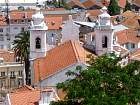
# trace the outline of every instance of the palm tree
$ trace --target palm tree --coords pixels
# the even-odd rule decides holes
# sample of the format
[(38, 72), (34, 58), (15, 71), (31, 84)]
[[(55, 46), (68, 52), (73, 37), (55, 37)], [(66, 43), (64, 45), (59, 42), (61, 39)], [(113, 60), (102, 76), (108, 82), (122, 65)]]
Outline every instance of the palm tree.
[(29, 73), (30, 71), (29, 66), (30, 68), (29, 53), (30, 39), (30, 35), (29, 31), (22, 31), (22, 32), (18, 34), (18, 37), (17, 35), (14, 41), (13, 40), (13, 45), (14, 45), (13, 49), (15, 53), (15, 56), (20, 58), (20, 62), (25, 64), (25, 68), (26, 80), (26, 84), (30, 84)]

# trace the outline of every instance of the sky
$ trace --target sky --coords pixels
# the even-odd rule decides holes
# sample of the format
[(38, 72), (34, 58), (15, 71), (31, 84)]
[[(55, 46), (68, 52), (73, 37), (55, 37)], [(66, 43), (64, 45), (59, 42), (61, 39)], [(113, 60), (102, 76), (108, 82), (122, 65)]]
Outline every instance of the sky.
[[(35, 0), (8, 0), (8, 1), (10, 3), (36, 3), (37, 1), (38, 0)], [(7, 1), (7, 0), (6, 0), (0, 0), (0, 3), (5, 3), (5, 1)], [(39, 0), (38, 1), (38, 2), (46, 1), (48, 0)]]

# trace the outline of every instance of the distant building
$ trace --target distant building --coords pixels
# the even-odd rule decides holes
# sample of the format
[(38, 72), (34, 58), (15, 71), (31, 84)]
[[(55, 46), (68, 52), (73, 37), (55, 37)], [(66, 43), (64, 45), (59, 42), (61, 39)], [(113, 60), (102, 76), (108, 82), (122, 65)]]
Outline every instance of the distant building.
[(0, 100), (2, 101), (1, 99), (6, 93), (11, 91), (11, 90), (16, 88), (25, 84), (25, 80), (24, 65), (20, 63), (16, 62), (15, 56), (13, 52), (11, 51), (1, 50), (0, 53)]
[(59, 101), (60, 99), (57, 93), (54, 88), (48, 87), (47, 87), (43, 89), (37, 88), (39, 89), (35, 89), (29, 86), (25, 86), (27, 85), (24, 86), (16, 89), (12, 92), (7, 94), (5, 102), (2, 104), (7, 105), (51, 105), (49, 104), (53, 101)]

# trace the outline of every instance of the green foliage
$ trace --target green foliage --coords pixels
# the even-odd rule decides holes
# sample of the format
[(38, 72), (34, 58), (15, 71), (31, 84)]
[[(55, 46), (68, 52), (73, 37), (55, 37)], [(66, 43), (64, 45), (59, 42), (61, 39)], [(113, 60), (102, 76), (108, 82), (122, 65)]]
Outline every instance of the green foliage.
[(52, 1), (48, 2), (50, 1), (46, 1), (45, 4), (49, 6), (50, 5), (54, 6), (58, 8), (60, 8), (61, 7), (69, 10), (70, 8), (66, 2), (62, 1), (57, 1), (59, 2), (55, 1), (50, 2)]
[(30, 40), (30, 36), (29, 31), (23, 31), (17, 36), (16, 37), (16, 38), (13, 43), (14, 46), (13, 49), (15, 53), (16, 57), (19, 57), (22, 64), (23, 60), (25, 65), (26, 79), (26, 83), (29, 84), (30, 84), (29, 77), (29, 70), (30, 72), (29, 68), (30, 64), (29, 59), (29, 52)]
[(140, 65), (137, 61), (129, 63), (127, 66), (123, 67), (120, 66), (118, 62), (119, 62), (120, 58), (117, 57), (111, 54), (112, 55), (105, 55), (97, 58), (96, 60), (92, 61), (93, 62), (91, 66), (89, 66), (86, 70), (82, 70), (79, 66), (75, 71), (70, 71), (66, 74), (69, 76), (74, 76), (77, 78), (71, 79), (70, 79), (62, 83), (59, 83), (57, 86), (58, 89), (63, 89), (67, 94), (64, 100), (64, 101), (53, 102), (52, 105), (136, 105), (139, 101), (140, 103), (140, 75), (139, 71)]
[(118, 5), (118, 0), (110, 0), (110, 6), (109, 4), (108, 9), (109, 13), (111, 16), (116, 15), (120, 13), (120, 7)]
[(13, 43), (14, 46), (13, 49), (15, 52), (16, 56), (21, 57), (21, 61), (22, 61), (28, 58), (29, 52), (29, 48), (30, 44), (29, 41), (30, 43), (29, 39), (30, 35), (28, 31), (22, 31), (19, 35), (18, 33), (18, 37), (17, 35), (16, 38)]
[(128, 1), (128, 0), (126, 1), (126, 5), (124, 11), (131, 10), (131, 5)]

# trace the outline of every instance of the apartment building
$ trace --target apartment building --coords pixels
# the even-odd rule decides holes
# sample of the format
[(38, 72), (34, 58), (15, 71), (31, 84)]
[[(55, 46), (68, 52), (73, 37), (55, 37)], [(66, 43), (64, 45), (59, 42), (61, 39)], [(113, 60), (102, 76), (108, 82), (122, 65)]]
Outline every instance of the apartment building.
[(21, 31), (29, 29), (31, 19), (32, 15), (34, 12), (34, 10), (25, 11), (21, 11), (13, 10), (15, 11), (11, 11), (9, 14), (9, 16), (10, 20), (8, 25), (6, 22), (6, 20), (4, 15), (0, 16), (0, 49), (11, 49), (13, 47), (12, 43), (15, 38)]
[(0, 50), (0, 102), (1, 100), (1, 99), (6, 93), (11, 91), (11, 90), (21, 86), (24, 85), (25, 81), (24, 65), (18, 62), (14, 62), (16, 61), (15, 57), (14, 52), (5, 50)]

